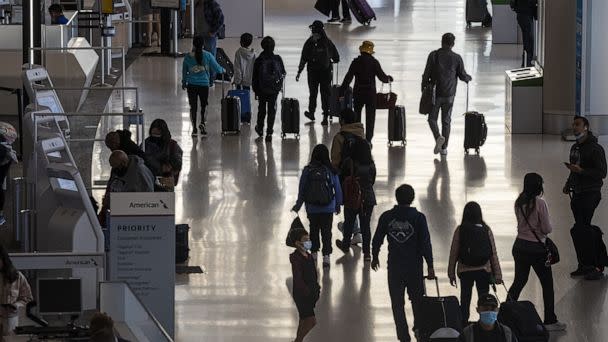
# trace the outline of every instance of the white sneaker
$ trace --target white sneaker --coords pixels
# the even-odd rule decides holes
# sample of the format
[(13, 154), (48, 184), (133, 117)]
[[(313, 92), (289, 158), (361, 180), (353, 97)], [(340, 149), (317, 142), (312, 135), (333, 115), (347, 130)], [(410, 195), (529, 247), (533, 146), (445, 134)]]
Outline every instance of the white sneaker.
[(566, 324), (558, 321), (552, 324), (546, 324), (544, 325), (547, 331), (551, 332), (552, 331), (565, 331), (567, 326)]
[(442, 149), (440, 153), (442, 156), (446, 156), (448, 154), (448, 150), (446, 149)]
[(330, 256), (328, 255), (324, 255), (323, 258), (323, 265), (324, 269), (326, 267), (330, 267)]
[(358, 233), (354, 235), (351, 241), (351, 245), (355, 245), (363, 242), (362, 239), (362, 234), (360, 233)]
[(439, 154), (442, 149), (443, 144), (445, 143), (445, 139), (443, 136), (439, 136), (436, 140), (436, 144), (434, 150), (434, 154)]

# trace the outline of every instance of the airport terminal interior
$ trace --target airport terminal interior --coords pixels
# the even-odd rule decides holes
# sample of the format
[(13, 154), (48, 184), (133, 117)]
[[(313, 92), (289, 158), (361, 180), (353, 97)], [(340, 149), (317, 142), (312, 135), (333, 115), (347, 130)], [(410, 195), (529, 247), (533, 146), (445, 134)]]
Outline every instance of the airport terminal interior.
[[(501, 23), (509, 1), (487, 1), (494, 20), (492, 28), (466, 21), (466, 0), (368, 0), (377, 17), (368, 26), (357, 23), (327, 24), (327, 17), (315, 10), (313, 0), (258, 0), (218, 1), (225, 9), (227, 37), (217, 42), (233, 60), (241, 32), (230, 29), (231, 15), (256, 23), (253, 46), (258, 54), (262, 36), (272, 36), (287, 72), (271, 142), (256, 134), (257, 102), (252, 95), (252, 125), (242, 124), (238, 135), (222, 135), (221, 98), (232, 84), (218, 81), (209, 91), (206, 136), (191, 136), (190, 109), (186, 91), (182, 89), (182, 57), (147, 55), (159, 47), (136, 47), (135, 40), (126, 58), (123, 75), (121, 58), (113, 58), (112, 73), (104, 81), (136, 91), (57, 90), (65, 113), (97, 113), (95, 118), (48, 116), (54, 109), (22, 120), (23, 162), (12, 166), (4, 211), (8, 221), (1, 236), (16, 266), (29, 264), (25, 275), (42, 281), (30, 280), (34, 299), (43, 293), (44, 278), (83, 279), (77, 286), (83, 297), (80, 307), (115, 313), (116, 329), (132, 341), (215, 341), (230, 342), (295, 341), (299, 320), (292, 293), (291, 249), (284, 241), (295, 215), (291, 210), (297, 200), (300, 177), (317, 143), (330, 147), (341, 126), (337, 117), (328, 125), (321, 125), (321, 100), (313, 123), (302, 115), (308, 106), (307, 72), (296, 82), (301, 52), (313, 21), (322, 20), (341, 57), (337, 69), (340, 84), (364, 40), (374, 42), (374, 56), (392, 79), (391, 89), (405, 110), (406, 142), (389, 144), (388, 110), (377, 110), (372, 152), (377, 172), (374, 188), (377, 200), (371, 218), (371, 234), (375, 233), (380, 215), (396, 205), (395, 188), (408, 183), (416, 190), (413, 205), (427, 217), (440, 296), (460, 296), (460, 287), (451, 287), (447, 272), (453, 232), (461, 222), (464, 205), (473, 200), (481, 205), (484, 220), (492, 230), (505, 285), (512, 285), (515, 271), (512, 248), (518, 232), (514, 204), (527, 173), (536, 172), (544, 178), (544, 194), (554, 231), (549, 235), (558, 247), (561, 261), (552, 266), (557, 320), (568, 325), (565, 331), (550, 332), (550, 342), (602, 342), (608, 340), (607, 278), (591, 281), (569, 276), (579, 266), (570, 231), (574, 223), (569, 197), (562, 190), (570, 171), (565, 167), (573, 142), (567, 133), (575, 113), (588, 114), (600, 146), (608, 147), (608, 130), (605, 94), (608, 89), (608, 70), (604, 65), (607, 43), (589, 33), (583, 85), (583, 110), (576, 109), (576, 36), (574, 8), (563, 4), (546, 9), (543, 26), (535, 22), (536, 40), (535, 61), (542, 79), (523, 91), (538, 91), (539, 97), (518, 93), (515, 79), (508, 80), (506, 71), (521, 68), (523, 46), (520, 39), (504, 44), (494, 41), (501, 26), (517, 31), (516, 21)], [(91, 195), (101, 204), (111, 169), (105, 133), (123, 128), (123, 107), (142, 108), (143, 127), (136, 110), (127, 127), (138, 144), (146, 137), (152, 120), (165, 119), (172, 137), (183, 150), (182, 172), (171, 198), (175, 224), (189, 225), (189, 258), (178, 266), (199, 266), (202, 272), (165, 275), (175, 286), (157, 293), (152, 300), (175, 305), (169, 314), (175, 324), (168, 329), (147, 302), (111, 280), (130, 278), (120, 272), (75, 267), (70, 271), (35, 270), (39, 259), (28, 259), (27, 252), (68, 252), (89, 258), (101, 257), (108, 266), (114, 263), (104, 242), (122, 243), (114, 237), (103, 236), (90, 204), (80, 204), (81, 221), (59, 221), (47, 201), (65, 201), (71, 188), (85, 198)], [(345, 219), (342, 213), (333, 216), (331, 266), (317, 265), (320, 296), (315, 309), (317, 323), (304, 341), (369, 342), (397, 341), (387, 279), (388, 243), (382, 245), (379, 270), (373, 271), (358, 244), (345, 253), (336, 247), (335, 240), (343, 238), (337, 224)], [(435, 141), (425, 115), (418, 114), (422, 77), (429, 53), (441, 47), (441, 36), (449, 31), (455, 35), (454, 52), (460, 54), (472, 82), (459, 82), (454, 102), (450, 143), (446, 154), (434, 154)], [(105, 51), (83, 50), (74, 61), (59, 56), (64, 50), (44, 52), (48, 77), (56, 87), (96, 87)], [(464, 153), (465, 111), (483, 112), (489, 133), (479, 152)], [(47, 192), (26, 193), (39, 209), (28, 215), (15, 214), (15, 179), (20, 176), (48, 182)], [(300, 135), (281, 138), (281, 101), (282, 96), (299, 99)], [(543, 319), (543, 291), (533, 271), (519, 299), (531, 301)], [(45, 90), (28, 89), (39, 82), (32, 73), (2, 70), (2, 78), (14, 77), (29, 96), (39, 96)], [(164, 215), (129, 218), (128, 208), (110, 219), (136, 225), (163, 224)], [(154, 244), (146, 268), (172, 261), (174, 246), (161, 253)], [(608, 201), (601, 200), (592, 222), (605, 231), (608, 220)], [(34, 240), (35, 251), (24, 248), (20, 225), (34, 225)], [(181, 37), (171, 48), (188, 54), (192, 48), (192, 38)], [(129, 320), (131, 302), (145, 318), (141, 324)], [(40, 143), (42, 137), (58, 137), (62, 149)], [(553, 55), (568, 55), (570, 67), (562, 70)], [(599, 1), (581, 1), (594, 11), (608, 11)], [(99, 46), (84, 28), (82, 46)], [(477, 321), (477, 294), (474, 289), (470, 321)], [(411, 329), (414, 314), (406, 295), (406, 316)], [(72, 169), (55, 167), (54, 158), (65, 158)], [(428, 296), (436, 296), (435, 281), (425, 281)], [(496, 287), (499, 303), (508, 299), (505, 287)], [(572, 23), (572, 31), (551, 30), (565, 22)], [(65, 76), (75, 70), (69, 63), (79, 64), (77, 76)], [(298, 213), (308, 230), (305, 208)], [(93, 67), (84, 62), (92, 54), (96, 58)], [(593, 23), (593, 35), (606, 23)], [(541, 123), (532, 132), (521, 126)], [(261, 11), (249, 11), (253, 4), (261, 3)], [(64, 239), (73, 239), (73, 247), (65, 247)], [(0, 50), (8, 62), (11, 52)], [(64, 232), (71, 223), (75, 232)], [(21, 53), (13, 65), (21, 65)], [(154, 277), (165, 278), (161, 269)], [(67, 174), (75, 177), (66, 185)]]

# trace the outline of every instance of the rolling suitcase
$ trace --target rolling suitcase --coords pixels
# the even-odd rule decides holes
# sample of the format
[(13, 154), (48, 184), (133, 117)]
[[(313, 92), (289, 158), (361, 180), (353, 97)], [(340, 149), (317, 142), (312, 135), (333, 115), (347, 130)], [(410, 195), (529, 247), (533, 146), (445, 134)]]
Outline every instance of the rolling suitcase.
[(190, 227), (186, 224), (179, 224), (175, 226), (175, 235), (176, 233), (175, 240), (176, 245), (175, 252), (175, 263), (183, 263), (187, 261), (189, 257), (189, 233)]
[(466, 0), (466, 4), (465, 13), (467, 25), (470, 28), (472, 23), (483, 23), (487, 21), (490, 15), (487, 8), (487, 0)]
[(250, 90), (242, 89), (230, 89), (227, 94), (230, 97), (239, 97), (240, 101), (241, 108), (240, 119), (242, 123), (250, 123), (252, 114), (251, 109), (251, 101)]
[(239, 134), (240, 128), (239, 121), (241, 113), (240, 104), (240, 98), (233, 96), (224, 96), (224, 85), (222, 81), (221, 119), (221, 126), (222, 128), (221, 135), (234, 134)]
[[(503, 324), (509, 327), (520, 342), (547, 342), (549, 339), (549, 334), (544, 325), (534, 305), (528, 301), (513, 301), (508, 299), (501, 304), (498, 315), (498, 321)], [(508, 290), (503, 282), (503, 286), (508, 294)], [(493, 286), (494, 291), (496, 292), (495, 286)]]
[(406, 115), (405, 106), (398, 105), (393, 108), (389, 109), (388, 122), (388, 145), (392, 146), (393, 141), (400, 141), (402, 146), (405, 146), (406, 142)]
[[(341, 86), (339, 84), (338, 72), (339, 68), (338, 64), (336, 64), (335, 73), (336, 71), (336, 83), (331, 85), (330, 94), (330, 100), (329, 119), (331, 122), (334, 116), (339, 118), (341, 111), (347, 108), (353, 109), (353, 91), (350, 85), (344, 94), (340, 94), (341, 90)], [(333, 84), (333, 78), (332, 81)]]
[(300, 114), (299, 101), (294, 98), (285, 98), (285, 81), (283, 84), (283, 97), (281, 101), (281, 128), (282, 126), (281, 138), (284, 140), (287, 134), (294, 134), (296, 139), (299, 139), (300, 127)]
[(374, 11), (366, 0), (348, 0), (348, 4), (351, 11), (356, 20), (363, 25), (369, 25), (372, 20), (376, 20), (376, 16)]
[(223, 49), (218, 47), (216, 52), (216, 56), (215, 56), (218, 63), (221, 66), (226, 70), (226, 73), (222, 75), (223, 74), (217, 74), (217, 79), (222, 80), (229, 81), (233, 78), (234, 74), (234, 66), (230, 59)]
[(480, 154), (480, 148), (485, 143), (487, 136), (487, 126), (485, 120), (485, 116), (481, 113), (474, 111), (469, 111), (469, 86), (467, 82), (467, 91), (465, 119), (465, 132), (464, 145), (465, 153), (468, 154), (468, 149), (475, 149), (476, 153)]
[(454, 296), (440, 297), (438, 281), (436, 277), (435, 281), (438, 297), (430, 297), (425, 294), (422, 298), (420, 305), (419, 312), (420, 317), (416, 319), (419, 331), (420, 337), (419, 341), (454, 341), (449, 339), (441, 340), (442, 336), (453, 336), (445, 338), (452, 338), (459, 335), (462, 330), (462, 317), (458, 298)]
[(576, 227), (575, 225), (570, 231), (573, 242), (579, 251), (581, 260), (580, 259), (581, 264), (588, 266), (603, 267), (608, 266), (608, 256), (605, 244), (603, 240), (603, 232), (599, 227), (595, 226)]

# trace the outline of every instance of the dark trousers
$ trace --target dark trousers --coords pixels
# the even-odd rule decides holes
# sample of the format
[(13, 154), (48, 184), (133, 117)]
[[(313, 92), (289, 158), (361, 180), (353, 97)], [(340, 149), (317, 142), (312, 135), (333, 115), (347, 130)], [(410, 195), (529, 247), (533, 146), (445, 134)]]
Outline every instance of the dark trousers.
[(259, 102), (257, 121), (257, 126), (261, 132), (264, 127), (264, 122), (267, 115), (267, 135), (272, 135), (277, 109), (277, 100), (278, 94), (273, 95), (262, 95), (258, 96), (258, 104)]
[(0, 212), (4, 211), (3, 210), (4, 205), (5, 201), (5, 193), (6, 189), (5, 187), (5, 183), (11, 164), (11, 162), (7, 163), (7, 164), (0, 166)]
[(406, 290), (412, 305), (414, 317), (414, 327), (417, 326), (416, 320), (418, 316), (420, 303), (424, 293), (423, 274), (421, 265), (414, 270), (406, 268), (401, 265), (389, 265), (388, 270), (388, 278), (389, 292), (394, 320), (399, 341), (411, 341), (405, 311), (405, 294)]
[(597, 191), (592, 191), (590, 192), (586, 192), (575, 194), (573, 196), (570, 203), (571, 208), (575, 220), (575, 224), (571, 231), (571, 234), (573, 238), (573, 242), (577, 256), (579, 266), (596, 266), (594, 265), (586, 265), (583, 261), (584, 246), (580, 246), (580, 242), (573, 237), (582, 229), (588, 229), (592, 222), (595, 211), (601, 200), (601, 192)]
[(343, 227), (343, 244), (346, 246), (350, 246), (357, 215), (359, 216), (360, 227), (360, 231), (362, 235), (362, 251), (364, 255), (368, 256), (370, 255), (371, 233), (371, 225), (370, 223), (373, 210), (373, 206), (369, 206), (356, 209), (344, 208), (345, 221)]
[(322, 243), (322, 252), (323, 256), (332, 254), (332, 233), (333, 213), (309, 213), (307, 214), (310, 224), (310, 237), (312, 244), (311, 252), (318, 252), (321, 247), (320, 242), (319, 235), (321, 235)]
[[(447, 150), (451, 128), (451, 115), (453, 107), (454, 97), (452, 96), (450, 97), (437, 97), (433, 108), (431, 112), (428, 117), (428, 122), (431, 130), (434, 136), (435, 140), (440, 136), (444, 136), (445, 140), (442, 148)], [(441, 134), (439, 131), (438, 123), (437, 125), (440, 110), (441, 112), (441, 124), (442, 122)]]
[(349, 7), (347, 0), (331, 0), (332, 2), (331, 15), (330, 13), (331, 18), (340, 18), (339, 7), (341, 3), (342, 6), (342, 15), (344, 19), (351, 19), (351, 17)]
[(459, 276), (461, 284), (461, 310), (463, 321), (467, 326), (470, 315), (470, 305), (472, 294), (473, 285), (475, 284), (477, 290), (478, 296), (489, 293), (489, 289), (491, 274), (483, 270), (478, 270), (476, 271), (471, 271), (460, 273)]
[(531, 267), (538, 277), (542, 286), (544, 306), (544, 324), (550, 324), (555, 323), (557, 319), (554, 309), (554, 286), (551, 266), (545, 266), (546, 258), (546, 252), (543, 246), (539, 243), (520, 239), (516, 239), (512, 252), (515, 263), (515, 276), (513, 284), (509, 290), (509, 295), (511, 299), (517, 301), (522, 291), (528, 280)]
[(308, 110), (311, 114), (315, 114), (317, 103), (317, 95), (320, 90), (322, 108), (324, 117), (326, 117), (329, 112), (329, 101), (332, 76), (332, 72), (331, 68), (327, 70), (312, 70), (308, 71), (309, 102)]
[(366, 110), (366, 122), (365, 126), (366, 140), (371, 143), (374, 133), (375, 120), (376, 110), (376, 100), (375, 96), (355, 96), (354, 99), (354, 109), (356, 116), (356, 121), (361, 122), (362, 111), (364, 106)]
[(522, 52), (522, 67), (532, 66), (532, 62), (534, 55), (533, 17), (531, 14), (527, 14), (523, 13), (521, 14), (517, 13), (517, 21), (520, 28), (522, 32), (522, 36), (525, 54)]
[(206, 108), (208, 104), (209, 89), (210, 88), (206, 86), (188, 85), (187, 88), (188, 99), (190, 107), (190, 117), (193, 127), (196, 128), (196, 121), (197, 115), (198, 105), (199, 99), (201, 104), (200, 119), (201, 124), (204, 124), (206, 122), (205, 115)]

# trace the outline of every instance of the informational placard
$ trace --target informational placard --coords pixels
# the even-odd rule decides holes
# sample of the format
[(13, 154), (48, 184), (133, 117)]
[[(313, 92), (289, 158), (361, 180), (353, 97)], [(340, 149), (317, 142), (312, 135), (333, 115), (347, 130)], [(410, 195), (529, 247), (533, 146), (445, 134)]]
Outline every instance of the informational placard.
[(584, 59), (583, 61), (584, 37), (584, 0), (577, 0), (576, 5), (576, 49), (575, 54), (576, 58), (575, 81), (575, 115), (581, 115), (584, 111), (582, 99), (583, 87), (583, 67)]
[(109, 268), (110, 280), (127, 282), (142, 302), (159, 321), (168, 334), (174, 337), (174, 327), (175, 315), (174, 311), (175, 293), (175, 215), (174, 193), (167, 192), (157, 193), (112, 193), (110, 205), (111, 209), (110, 228), (110, 255)]
[[(150, 6), (153, 8), (160, 8), (179, 9), (180, 7), (180, 0), (149, 0), (150, 2)], [(144, 0), (142, 1), (146, 1), (148, 0)]]

